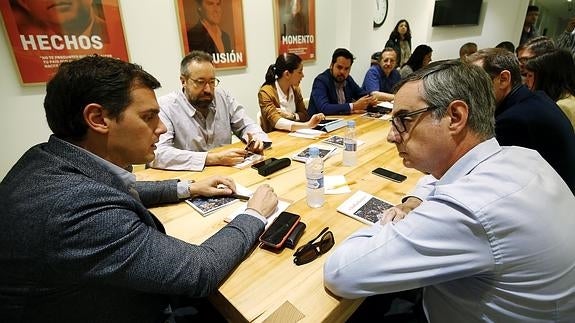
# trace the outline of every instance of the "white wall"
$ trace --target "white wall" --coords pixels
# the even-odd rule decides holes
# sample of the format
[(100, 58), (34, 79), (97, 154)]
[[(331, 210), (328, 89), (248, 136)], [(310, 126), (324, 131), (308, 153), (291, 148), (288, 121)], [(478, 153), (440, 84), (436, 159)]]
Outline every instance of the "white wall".
[[(434, 1), (426, 0), (389, 1), (390, 6), (387, 18), (383, 26), (373, 31), (371, 17), (375, 2), (368, 0), (316, 0), (317, 60), (305, 64), (304, 72), (306, 76), (301, 85), (304, 96), (309, 96), (314, 77), (328, 67), (333, 50), (337, 47), (348, 47), (357, 58), (352, 70), (352, 76), (361, 84), (373, 52), (382, 49), (397, 20), (405, 18), (411, 23), (413, 47), (423, 43), (430, 45), (434, 50), (433, 58), (437, 60), (456, 57), (460, 46), (467, 41), (474, 41), (481, 47), (493, 46), (503, 40), (518, 40), (528, 0), (484, 0), (480, 26), (430, 28)], [(157, 0), (120, 0), (124, 25), (131, 61), (139, 64), (159, 79), (163, 86), (156, 94), (162, 95), (179, 87), (179, 63), (182, 53), (176, 15), (175, 1)], [(2, 116), (0, 120), (2, 156), (0, 163), (0, 178), (4, 177), (15, 162), (30, 146), (45, 141), (50, 133), (45, 120), (42, 104), (46, 86), (21, 86), (5, 33), (0, 34), (0, 91)], [(257, 110), (257, 92), (268, 66), (276, 60), (272, 8), (272, 1), (244, 0), (243, 5), (248, 61), (248, 66), (244, 69), (222, 71), (217, 74), (224, 86), (246, 105), (251, 115), (255, 117)]]

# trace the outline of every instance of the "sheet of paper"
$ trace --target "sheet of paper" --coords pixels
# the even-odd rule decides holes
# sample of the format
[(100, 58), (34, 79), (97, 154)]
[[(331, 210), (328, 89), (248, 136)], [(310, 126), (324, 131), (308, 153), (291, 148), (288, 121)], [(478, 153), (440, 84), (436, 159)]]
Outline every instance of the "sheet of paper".
[[(283, 200), (278, 199), (278, 204), (276, 209), (272, 215), (267, 219), (267, 223), (266, 228), (276, 219), (279, 214), (287, 209), (291, 203)], [(246, 210), (247, 204), (248, 203), (244, 203), (224, 219), (225, 222), (230, 222), (238, 215), (242, 213)]]
[(336, 175), (332, 176), (324, 176), (324, 180), (325, 194), (333, 194), (331, 195), (339, 194), (343, 194), (351, 192), (351, 190), (349, 186), (344, 175)]
[(259, 154), (249, 154), (242, 162), (237, 164), (232, 167), (236, 168), (241, 169), (251, 166), (251, 165), (263, 160), (264, 158), (264, 156)]
[(288, 134), (291, 136), (305, 138), (314, 139), (326, 134), (324, 131), (317, 130), (313, 129), (300, 129), (296, 131)]
[(393, 109), (393, 104), (392, 102), (384, 101), (382, 102), (380, 102), (376, 105), (379, 106), (386, 108)]

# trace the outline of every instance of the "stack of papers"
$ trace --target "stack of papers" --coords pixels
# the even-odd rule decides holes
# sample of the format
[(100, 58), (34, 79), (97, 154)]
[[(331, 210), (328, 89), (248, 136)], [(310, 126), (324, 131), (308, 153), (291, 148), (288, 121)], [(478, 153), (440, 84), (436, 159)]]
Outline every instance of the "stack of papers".
[(319, 150), (319, 155), (324, 161), (332, 155), (337, 149), (337, 147), (328, 145), (310, 145), (300, 152), (293, 156), (292, 155), (292, 159), (301, 162), (305, 163), (309, 157), (309, 151), (311, 147), (317, 147)]
[(323, 135), (325, 135), (325, 132), (319, 130), (311, 129), (300, 129), (296, 131), (288, 134), (291, 136), (298, 137), (302, 138), (315, 139)]
[(357, 191), (357, 192), (341, 204), (337, 209), (337, 211), (353, 218), (367, 224), (373, 224), (378, 223), (383, 212), (393, 206), (390, 202), (380, 199), (368, 193), (361, 191)]
[[(197, 197), (186, 199), (185, 202), (189, 204), (193, 208), (204, 217), (219, 209), (224, 207), (238, 200), (238, 199), (233, 197), (227, 196), (217, 196), (211, 197), (197, 196)], [(254, 193), (242, 185), (236, 184), (236, 193), (240, 195), (250, 196)]]
[[(336, 146), (340, 148), (343, 148), (344, 146), (344, 137), (336, 135), (335, 135), (323, 140), (322, 142), (325, 143)], [(357, 147), (365, 143), (361, 140), (356, 140)]]

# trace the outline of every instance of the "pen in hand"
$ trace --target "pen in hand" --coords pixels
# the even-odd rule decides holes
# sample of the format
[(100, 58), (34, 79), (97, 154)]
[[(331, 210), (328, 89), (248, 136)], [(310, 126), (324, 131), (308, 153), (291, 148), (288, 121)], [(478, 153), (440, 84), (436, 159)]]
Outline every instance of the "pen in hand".
[(253, 145), (255, 143), (255, 139), (252, 139), (252, 140), (248, 142), (244, 150), (248, 151)]
[(235, 193), (230, 194), (232, 195), (228, 195), (231, 197), (236, 198), (243, 201), (246, 201), (250, 199), (250, 197), (248, 196), (243, 195)]
[[(243, 195), (233, 192), (229, 195), (221, 195), (224, 197), (230, 197), (246, 201), (250, 199), (250, 196)], [(220, 189), (229, 188), (223, 184), (220, 184), (216, 187)]]

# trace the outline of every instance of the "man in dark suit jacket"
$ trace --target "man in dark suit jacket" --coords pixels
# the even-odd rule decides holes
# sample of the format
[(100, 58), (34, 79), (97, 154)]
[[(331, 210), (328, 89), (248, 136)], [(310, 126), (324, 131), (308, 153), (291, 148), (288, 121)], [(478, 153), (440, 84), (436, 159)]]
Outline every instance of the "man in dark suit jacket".
[(575, 134), (569, 120), (557, 105), (542, 92), (533, 93), (521, 83), (519, 63), (515, 55), (503, 49), (492, 48), (494, 49), (483, 49), (468, 57), (469, 61), (484, 68), (493, 79), (494, 89), (497, 105), (495, 113), (496, 127), (496, 138), (501, 145), (511, 145), (529, 148), (538, 151), (541, 155), (559, 174), (575, 194)]
[(308, 115), (313, 115), (317, 113), (323, 113), (326, 115), (332, 115), (356, 113), (364, 113), (368, 106), (377, 104), (376, 98), (371, 96), (359, 86), (349, 74), (354, 60), (353, 54), (346, 49), (339, 48), (334, 51), (329, 69), (325, 70), (314, 79), (308, 110)]
[(249, 210), (242, 214), (200, 245), (193, 245), (166, 235), (162, 224), (145, 206), (179, 201), (187, 196), (230, 194), (236, 189), (231, 179), (216, 177), (191, 183), (175, 180), (156, 182), (136, 182), (134, 175), (126, 170), (132, 164), (141, 164), (152, 160), (158, 136), (167, 130), (158, 117), (159, 107), (153, 90), (161, 85), (156, 79), (136, 65), (105, 57), (89, 56), (79, 60), (62, 64), (58, 72), (48, 84), (44, 105), (49, 126), (54, 133), (47, 142), (33, 147), (18, 161), (0, 184), (0, 224), (3, 232), (0, 237), (0, 315), (6, 322), (156, 322), (165, 319), (164, 312), (175, 296), (203, 297), (214, 291), (222, 280), (249, 252), (263, 230), (268, 217), (276, 207), (277, 198), (269, 186), (260, 186), (248, 203)]
[[(187, 34), (189, 47), (189, 51), (198, 50), (204, 51), (211, 54), (221, 52), (216, 46), (214, 41), (202, 23), (198, 22), (195, 26), (188, 30)], [(224, 46), (224, 52), (230, 52), (232, 48), (230, 39), (229, 35), (225, 32), (221, 30), (221, 36), (222, 42)]]
[(187, 35), (189, 51), (200, 50), (211, 54), (225, 52), (230, 52), (232, 49), (230, 38), (228, 34), (220, 28), (222, 16), (221, 0), (196, 0), (199, 19), (198, 23), (193, 27), (188, 30)]

